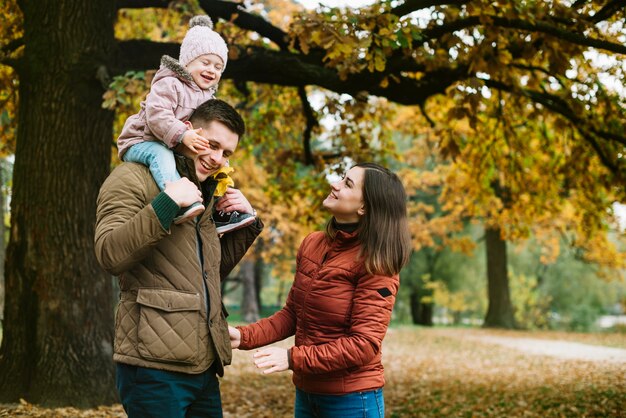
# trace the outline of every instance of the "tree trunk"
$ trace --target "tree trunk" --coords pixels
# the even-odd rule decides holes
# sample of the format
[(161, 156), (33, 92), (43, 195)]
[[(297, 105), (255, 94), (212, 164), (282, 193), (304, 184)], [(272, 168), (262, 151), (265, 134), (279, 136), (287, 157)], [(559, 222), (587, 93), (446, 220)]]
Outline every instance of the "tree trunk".
[(4, 158), (0, 160), (0, 233), (0, 323), (2, 324), (4, 312), (5, 290), (4, 265), (6, 253), (5, 230), (5, 214), (6, 216), (5, 204), (4, 187), (6, 179), (5, 178), (5, 169), (7, 165), (7, 162)]
[(422, 300), (422, 296), (419, 291), (420, 290), (414, 289), (410, 296), (410, 304), (412, 319), (414, 324), (426, 326), (433, 326), (433, 303), (424, 303)]
[(511, 329), (516, 327), (514, 317), (510, 296), (507, 265), (506, 241), (501, 238), (501, 232), (499, 228), (486, 228), (486, 246), (488, 289), (488, 311), (483, 326), (494, 328), (504, 328)]
[(254, 269), (255, 297), (257, 304), (259, 315), (259, 317), (262, 309), (261, 293), (264, 269), (264, 263), (262, 257), (257, 257), (254, 263)]
[(254, 265), (253, 261), (246, 260), (241, 262), (240, 267), (240, 275), (243, 285), (243, 289), (241, 311), (242, 320), (249, 323), (255, 322), (260, 318), (259, 311), (259, 306), (257, 302), (257, 294), (255, 282)]
[(24, 14), (24, 56), (17, 68), (20, 84), (19, 124), (13, 180), (10, 239), (7, 250), (4, 337), (0, 351), (0, 402), (15, 402), (20, 398), (46, 406), (70, 405), (87, 408), (116, 401), (112, 356), (113, 316), (111, 277), (100, 268), (95, 257), (93, 244), (97, 192), (109, 171), (113, 114), (101, 108), (103, 85), (95, 78), (99, 68), (103, 68), (112, 52), (115, 1), (21, 0), (19, 4)]

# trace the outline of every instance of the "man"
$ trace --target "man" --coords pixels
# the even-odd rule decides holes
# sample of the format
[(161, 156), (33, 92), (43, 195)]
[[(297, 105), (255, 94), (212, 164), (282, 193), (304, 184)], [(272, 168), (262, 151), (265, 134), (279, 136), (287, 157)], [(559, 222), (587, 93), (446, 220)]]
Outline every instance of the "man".
[[(221, 301), (220, 279), (224, 278), (243, 256), (264, 226), (259, 219), (249, 226), (218, 237), (211, 215), (216, 182), (211, 176), (227, 164), (245, 130), (244, 122), (234, 108), (220, 100), (212, 99), (196, 108), (188, 123), (190, 129), (203, 128), (199, 133), (209, 141), (209, 147), (196, 154), (182, 145), (178, 147), (177, 165), (182, 179), (169, 183), (161, 193), (147, 167), (134, 163), (123, 163), (114, 170), (101, 187), (98, 199), (95, 242), (97, 259), (108, 272), (119, 276), (120, 298), (116, 315), (113, 359), (117, 364), (117, 386), (123, 406), (129, 417), (222, 417), (219, 383), (216, 375), (223, 376), (224, 368), (232, 359), (227, 325)], [(238, 189), (230, 189), (215, 205), (224, 212), (256, 213), (245, 197)], [(195, 221), (175, 225), (173, 221), (179, 209), (197, 202), (203, 203), (207, 210)]]

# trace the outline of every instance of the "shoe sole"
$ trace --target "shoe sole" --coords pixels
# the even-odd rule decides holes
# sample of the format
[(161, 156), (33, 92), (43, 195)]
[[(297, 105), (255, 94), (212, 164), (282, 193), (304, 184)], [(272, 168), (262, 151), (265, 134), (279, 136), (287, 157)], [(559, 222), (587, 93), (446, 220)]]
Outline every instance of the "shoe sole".
[(200, 206), (194, 207), (184, 214), (179, 218), (174, 220), (174, 224), (178, 225), (179, 224), (183, 223), (199, 215), (205, 211), (205, 210), (204, 206)]
[(247, 218), (246, 218), (241, 221), (237, 223), (233, 223), (225, 225), (226, 226), (217, 227), (216, 229), (218, 234), (222, 234), (228, 232), (245, 227), (255, 222), (256, 218), (252, 216)]

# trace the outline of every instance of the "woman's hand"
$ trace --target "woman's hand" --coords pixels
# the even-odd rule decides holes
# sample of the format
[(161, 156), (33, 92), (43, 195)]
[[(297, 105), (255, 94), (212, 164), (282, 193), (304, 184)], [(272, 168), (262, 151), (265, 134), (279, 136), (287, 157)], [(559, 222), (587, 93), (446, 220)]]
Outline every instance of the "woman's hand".
[(231, 326), (228, 326), (229, 334), (230, 338), (231, 348), (235, 349), (238, 348), (241, 343), (241, 333), (238, 329)]
[(258, 350), (253, 356), (255, 365), (260, 369), (266, 369), (261, 373), (265, 374), (269, 374), (288, 370), (289, 366), (287, 349), (276, 347), (269, 347)]

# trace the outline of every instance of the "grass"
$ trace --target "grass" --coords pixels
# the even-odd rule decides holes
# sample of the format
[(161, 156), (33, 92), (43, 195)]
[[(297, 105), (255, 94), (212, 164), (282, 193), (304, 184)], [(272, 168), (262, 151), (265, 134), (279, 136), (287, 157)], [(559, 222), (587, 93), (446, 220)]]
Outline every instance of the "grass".
[[(468, 334), (550, 339), (558, 339), (602, 345), (608, 341), (618, 347), (626, 347), (626, 334), (568, 334), (562, 333), (423, 328), (407, 326), (391, 328), (384, 342), (383, 361), (387, 383), (384, 390), (387, 418), (416, 417), (626, 417), (626, 363), (611, 363), (563, 360), (547, 357), (525, 355), (518, 351), (466, 338)], [(291, 417), (293, 413), (294, 388), (291, 382), (291, 373), (263, 376), (252, 366), (251, 353), (235, 350), (233, 364), (227, 370), (221, 385), (225, 417)], [(78, 411), (70, 408), (49, 410), (25, 403), (20, 405), (0, 406), (0, 416), (29, 417), (125, 417), (119, 405), (84, 411)], [(293, 342), (289, 340), (278, 344), (287, 347)]]

